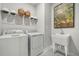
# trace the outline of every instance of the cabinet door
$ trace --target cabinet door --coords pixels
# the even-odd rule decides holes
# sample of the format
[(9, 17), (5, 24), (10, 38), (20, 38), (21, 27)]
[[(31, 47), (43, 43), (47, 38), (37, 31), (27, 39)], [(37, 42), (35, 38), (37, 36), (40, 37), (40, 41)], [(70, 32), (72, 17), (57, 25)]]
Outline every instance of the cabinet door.
[(8, 38), (6, 39), (1, 39), (0, 42), (0, 55), (5, 56), (18, 56), (19, 54), (19, 43), (18, 38)]
[(23, 56), (27, 56), (28, 54), (28, 39), (27, 38), (29, 37), (25, 36), (25, 38), (23, 35), (22, 37), (8, 38), (4, 39), (0, 39), (0, 56), (20, 56), (18, 55)]
[(24, 37), (19, 37), (19, 48), (20, 56), (28, 56), (28, 37), (26, 36)]
[(35, 56), (39, 54), (43, 51), (43, 36), (41, 35), (35, 35), (37, 36), (32, 36), (31, 39), (31, 55), (35, 55)]

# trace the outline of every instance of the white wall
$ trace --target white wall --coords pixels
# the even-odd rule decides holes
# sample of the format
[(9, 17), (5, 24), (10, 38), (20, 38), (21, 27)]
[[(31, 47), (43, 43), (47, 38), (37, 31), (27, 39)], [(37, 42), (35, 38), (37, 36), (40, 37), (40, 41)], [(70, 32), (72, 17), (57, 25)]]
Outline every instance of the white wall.
[[(79, 4), (75, 4), (75, 11), (74, 9), (75, 15), (74, 13), (75, 17), (75, 20), (74, 18), (75, 22), (75, 27), (73, 28), (63, 28), (64, 33), (70, 34), (72, 38), (72, 42), (70, 44), (70, 51), (71, 49), (73, 53), (79, 53)], [(54, 7), (58, 4), (53, 4), (52, 7), (52, 22), (51, 20), (52, 24), (52, 34), (59, 33), (62, 31), (59, 29), (54, 29)], [(73, 45), (72, 43), (73, 41)]]
[(44, 33), (45, 31), (44, 32), (45, 28), (45, 15), (44, 17), (45, 11), (45, 6), (43, 5), (46, 5), (41, 3), (37, 5), (37, 16), (38, 20), (37, 29), (39, 32)]
[[(0, 14), (0, 35), (1, 33), (1, 28), (2, 30), (1, 26), (2, 28), (1, 16), (1, 11)], [(1, 9), (1, 3), (0, 5), (0, 11)]]
[[(1, 8), (7, 8), (12, 10), (16, 10), (16, 12), (18, 8), (22, 8), (26, 10), (29, 10), (31, 12), (31, 16), (36, 16), (36, 11), (35, 13), (36, 9), (34, 5), (33, 7), (33, 3), (32, 5), (28, 3), (1, 3)], [(28, 26), (22, 25), (10, 24), (3, 24), (3, 26), (4, 30), (9, 29), (14, 29), (12, 28), (17, 29), (25, 29), (29, 28), (29, 31), (31, 29), (35, 30), (36, 28), (36, 26)]]
[[(45, 15), (44, 17), (45, 12), (45, 8), (44, 5), (46, 5), (41, 3), (36, 6), (37, 10), (37, 16), (38, 20), (37, 27), (37, 31), (41, 33), (45, 34)], [(45, 44), (45, 39), (44, 42)]]
[(44, 48), (49, 47), (47, 46), (51, 45), (51, 5), (46, 3), (47, 4), (41, 3), (37, 5), (37, 12), (38, 22), (37, 27), (38, 31), (44, 34)]
[(44, 40), (45, 44), (44, 42), (45, 47), (47, 47), (51, 45), (52, 44), (51, 35), (51, 3), (46, 3), (45, 6), (45, 42)]

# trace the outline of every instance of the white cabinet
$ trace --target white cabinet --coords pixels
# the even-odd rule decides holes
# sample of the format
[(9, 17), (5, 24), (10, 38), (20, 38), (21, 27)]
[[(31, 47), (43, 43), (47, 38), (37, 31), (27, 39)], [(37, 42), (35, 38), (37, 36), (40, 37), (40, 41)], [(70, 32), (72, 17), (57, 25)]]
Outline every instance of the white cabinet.
[(14, 38), (7, 38), (5, 39), (0, 39), (0, 56), (18, 56), (19, 54), (19, 41), (18, 40), (20, 39), (16, 38), (12, 39)]
[(19, 48), (20, 52), (19, 50), (20, 54), (19, 52), (20, 56), (28, 56), (28, 37), (27, 36), (25, 37), (19, 37), (19, 46), (20, 50)]
[(30, 56), (34, 56), (38, 55), (43, 52), (43, 34), (37, 34), (31, 35), (30, 33), (29, 38), (29, 43), (28, 41), (29, 45), (29, 49), (27, 50), (29, 50), (29, 54)]
[(28, 37), (26, 36), (20, 36), (22, 37), (18, 36), (20, 37), (13, 37), (7, 38), (3, 38), (1, 39), (0, 37), (0, 56), (27, 56), (28, 54)]

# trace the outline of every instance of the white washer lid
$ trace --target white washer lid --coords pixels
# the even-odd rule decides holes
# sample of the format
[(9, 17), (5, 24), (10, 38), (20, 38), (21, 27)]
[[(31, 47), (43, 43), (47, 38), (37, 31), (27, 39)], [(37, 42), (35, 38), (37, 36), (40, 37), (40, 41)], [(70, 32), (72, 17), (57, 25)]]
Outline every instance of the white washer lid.
[(44, 35), (42, 33), (36, 32), (31, 32), (33, 33), (28, 33), (28, 35)]

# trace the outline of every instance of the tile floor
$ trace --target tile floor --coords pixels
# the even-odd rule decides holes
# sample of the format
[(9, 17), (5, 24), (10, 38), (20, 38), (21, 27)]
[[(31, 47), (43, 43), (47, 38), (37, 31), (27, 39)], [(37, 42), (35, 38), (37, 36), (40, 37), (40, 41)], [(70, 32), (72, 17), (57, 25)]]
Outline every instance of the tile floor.
[[(56, 50), (55, 55), (53, 55), (53, 49), (51, 45), (50, 47), (49, 47), (45, 49), (44, 49), (43, 53), (38, 56), (40, 56), (65, 56), (65, 54), (59, 51), (57, 51)], [(73, 53), (69, 53), (68, 56), (77, 56), (77, 55)]]
[(50, 47), (49, 47), (43, 50), (45, 51), (39, 56), (64, 56), (65, 55), (57, 51), (56, 53), (55, 51), (55, 55), (53, 55), (53, 49), (51, 45)]

